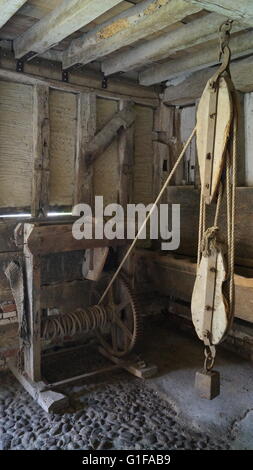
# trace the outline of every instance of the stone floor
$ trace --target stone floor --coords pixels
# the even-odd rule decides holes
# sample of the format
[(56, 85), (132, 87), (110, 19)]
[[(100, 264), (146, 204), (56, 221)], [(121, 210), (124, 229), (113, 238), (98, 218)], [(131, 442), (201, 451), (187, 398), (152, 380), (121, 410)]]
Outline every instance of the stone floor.
[[(238, 358), (227, 359), (226, 353), (220, 352), (221, 359), (219, 364), (225, 374), (221, 396), (210, 402), (198, 398), (193, 387), (195, 369), (200, 368), (202, 357), (202, 348), (199, 343), (177, 331), (172, 330), (166, 318), (163, 322), (159, 319), (149, 322), (143, 344), (143, 353), (148, 360), (157, 362), (159, 373), (156, 377), (145, 382), (119, 370), (104, 374), (72, 386), (65, 387), (62, 391), (70, 397), (70, 409), (61, 415), (46, 414), (22, 388), (9, 372), (2, 373), (0, 377), (0, 449), (80, 449), (84, 450), (101, 449), (151, 450), (156, 449), (204, 449), (209, 450), (234, 448), (253, 449), (253, 438), (252, 434), (253, 402), (249, 387), (251, 379), (249, 375), (251, 365)], [(48, 380), (59, 380), (64, 376), (73, 375), (73, 363), (76, 368), (75, 373), (104, 365), (106, 360), (97, 354), (94, 346), (90, 345), (81, 350), (68, 354), (68, 361), (62, 353), (46, 358), (44, 370)], [(240, 368), (245, 372), (239, 374)], [(243, 383), (248, 378), (247, 384)]]
[(0, 404), (0, 444), (2, 449), (83, 449), (124, 449), (128, 450), (139, 449), (220, 449), (227, 448), (227, 444), (210, 436), (188, 429), (179, 421), (173, 408), (166, 402), (160, 399), (156, 393), (148, 388), (140, 380), (129, 377), (126, 373), (118, 372), (111, 375), (105, 375), (102, 380), (95, 384), (75, 386), (70, 390), (72, 399), (72, 410), (62, 415), (48, 415), (37, 405), (12, 377), (9, 373), (4, 373), (1, 381)]

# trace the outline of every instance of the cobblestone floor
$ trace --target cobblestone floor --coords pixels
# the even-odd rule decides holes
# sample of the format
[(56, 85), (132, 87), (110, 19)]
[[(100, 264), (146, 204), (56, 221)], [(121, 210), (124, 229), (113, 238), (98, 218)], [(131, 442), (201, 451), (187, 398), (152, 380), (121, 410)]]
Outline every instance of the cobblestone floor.
[(216, 439), (216, 437), (195, 432), (178, 419), (176, 412), (168, 402), (163, 400), (143, 382), (122, 371), (118, 371), (110, 374), (105, 374), (92, 383), (79, 385), (65, 390), (71, 398), (71, 409), (66, 413), (61, 415), (45, 413), (19, 384), (8, 371), (0, 374), (0, 449), (36, 449), (41, 450), (52, 449), (80, 449), (84, 450), (101, 449), (149, 450), (158, 449), (228, 449), (228, 443)]

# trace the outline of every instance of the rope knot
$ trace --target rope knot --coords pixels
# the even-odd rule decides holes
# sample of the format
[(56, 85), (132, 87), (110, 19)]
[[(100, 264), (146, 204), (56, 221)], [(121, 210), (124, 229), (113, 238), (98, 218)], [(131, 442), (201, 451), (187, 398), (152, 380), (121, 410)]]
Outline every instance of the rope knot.
[(217, 226), (212, 226), (205, 231), (201, 244), (201, 250), (202, 254), (206, 257), (210, 256), (213, 252), (219, 250), (219, 244), (217, 236), (219, 229)]

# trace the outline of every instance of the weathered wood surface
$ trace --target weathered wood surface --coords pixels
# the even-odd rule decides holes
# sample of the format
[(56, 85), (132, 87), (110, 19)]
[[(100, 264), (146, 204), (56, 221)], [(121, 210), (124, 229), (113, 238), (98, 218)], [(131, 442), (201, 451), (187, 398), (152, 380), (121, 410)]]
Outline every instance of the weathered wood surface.
[(117, 113), (94, 137), (87, 145), (84, 157), (86, 160), (87, 164), (91, 165), (109, 146), (113, 140), (117, 135), (118, 131), (122, 128), (126, 129), (132, 125), (134, 121), (135, 117), (134, 109), (132, 105), (130, 105)]
[[(185, 144), (196, 124), (196, 106), (190, 106), (181, 109), (179, 118), (180, 136), (180, 143), (183, 147)], [(184, 158), (183, 179), (186, 184), (196, 184), (196, 165), (197, 161), (196, 154), (196, 138), (194, 137), (189, 145), (188, 149), (186, 150)]]
[(105, 12), (119, 3), (122, 0), (104, 0), (102, 3), (91, 0), (63, 0), (55, 9), (50, 12), (14, 41), (15, 58), (20, 58), (32, 51), (37, 53), (41, 53), (58, 43), (71, 34), (86, 25)]
[(121, 98), (133, 100), (134, 102), (153, 107), (157, 107), (159, 103), (157, 90), (151, 88), (143, 87), (139, 85), (122, 78), (118, 79), (116, 78), (110, 79), (110, 85), (107, 90), (102, 88), (102, 82), (103, 76), (101, 73), (88, 71), (86, 73), (74, 71), (69, 74), (69, 82), (67, 83), (62, 81), (62, 69), (60, 64), (54, 62), (54, 67), (52, 67), (50, 61), (38, 58), (34, 61), (24, 63), (24, 73), (16, 72), (16, 62), (11, 54), (6, 53), (1, 59), (0, 79), (29, 85), (42, 84), (47, 85), (51, 88), (63, 91), (76, 93), (83, 92), (96, 92), (97, 96), (115, 99), (121, 99)]
[[(165, 180), (169, 173), (171, 168), (169, 154), (169, 150), (168, 145), (154, 140), (153, 145), (154, 158), (153, 163), (153, 199), (155, 200), (159, 193)], [(164, 195), (161, 202), (164, 203), (165, 195)]]
[[(167, 192), (168, 196), (167, 200), (169, 204), (175, 203), (181, 205), (181, 237), (180, 246), (177, 252), (180, 254), (190, 256), (196, 256), (197, 250), (198, 223), (199, 219), (199, 199), (200, 195), (198, 190), (191, 187), (179, 186), (181, 187), (169, 187)], [(247, 266), (253, 266), (253, 247), (252, 243), (253, 233), (253, 219), (252, 214), (253, 192), (253, 188), (248, 187), (239, 187), (236, 191), (236, 205), (235, 228), (235, 255), (237, 264)], [(224, 200), (221, 209), (220, 225), (221, 229), (221, 236), (225, 237), (226, 229), (225, 217), (226, 215)], [(207, 214), (207, 220), (208, 226), (213, 224), (215, 208), (212, 204)], [(170, 221), (171, 212), (169, 218)]]
[[(165, 81), (166, 80), (170, 81), (181, 76), (183, 77), (188, 74), (198, 71), (219, 63), (219, 58), (216, 45), (207, 47), (203, 45), (203, 48), (199, 51), (193, 54), (188, 54), (186, 57), (170, 60), (161, 64), (157, 64), (148, 68), (139, 74), (139, 83), (142, 85), (148, 86)], [(251, 31), (239, 35), (231, 36), (230, 44), (233, 60), (253, 53), (253, 36)]]
[[(126, 72), (157, 61), (174, 55), (180, 51), (217, 38), (217, 32), (222, 21), (222, 17), (215, 12), (202, 18), (199, 18), (173, 31), (163, 34), (163, 35), (139, 45), (137, 44), (134, 48), (115, 54), (111, 57), (105, 58), (102, 64), (102, 70), (107, 76), (119, 72)], [(245, 29), (245, 25), (239, 24), (233, 25), (233, 32)]]
[(77, 132), (77, 124), (76, 120), (77, 112), (77, 97), (75, 94), (63, 92), (55, 90), (50, 90), (49, 99), (50, 135), (50, 174), (49, 201), (50, 205), (73, 205), (75, 172), (74, 164), (75, 159)]
[[(41, 286), (48, 286), (54, 284), (59, 285), (56, 288), (59, 293), (59, 299), (60, 297), (60, 285), (69, 283), (83, 279), (83, 275), (82, 270), (85, 251), (81, 250), (82, 251), (76, 251), (60, 253), (53, 253), (41, 257)], [(0, 304), (6, 302), (13, 302), (13, 298), (9, 283), (4, 273), (5, 269), (11, 261), (24, 262), (23, 252), (14, 252), (0, 253)]]
[(32, 190), (31, 215), (35, 217), (41, 214), (46, 215), (48, 209), (49, 183), (49, 153), (50, 137), (49, 114), (49, 87), (40, 85), (34, 87), (33, 102), (33, 143), (34, 152)]
[[(118, 193), (118, 201), (125, 210), (128, 203), (131, 203), (133, 198), (133, 176), (134, 154), (134, 123), (127, 128), (122, 129), (119, 135), (119, 139), (118, 154), (119, 158), (118, 167), (119, 174)], [(121, 99), (120, 104), (120, 110), (124, 110), (130, 106), (130, 102)]]
[(212, 344), (219, 344), (224, 337), (229, 325), (229, 306), (223, 292), (223, 285), (227, 275), (225, 258), (222, 251), (216, 249), (208, 256), (202, 256), (200, 264), (198, 268), (194, 285), (191, 302), (192, 321), (193, 321), (197, 335), (203, 341), (207, 339), (207, 333), (211, 335), (210, 340)]
[(202, 8), (187, 4), (184, 0), (146, 0), (97, 27), (80, 39), (73, 40), (69, 47), (63, 54), (63, 69), (68, 68), (76, 64), (86, 64), (110, 53), (120, 48), (131, 44), (157, 31), (161, 31), (168, 26), (181, 20), (187, 16), (197, 12)]
[[(196, 275), (196, 265), (193, 260), (181, 257), (177, 257), (167, 254), (162, 255), (157, 252), (152, 252), (148, 250), (136, 250), (134, 257), (136, 265), (135, 280), (135, 284), (138, 291), (142, 292), (143, 295), (152, 289), (155, 292), (165, 296), (170, 296), (190, 304)], [(253, 323), (253, 277), (248, 278), (235, 274), (235, 317)]]
[(41, 340), (40, 342), (41, 334), (41, 304), (40, 300), (41, 292), (41, 272), (40, 257), (36, 255), (35, 257), (30, 251), (27, 243), (32, 227), (31, 225), (27, 224), (24, 228), (24, 257), (26, 282), (27, 304), (26, 314), (28, 318), (29, 338), (29, 345), (24, 345), (24, 370), (27, 376), (33, 381), (39, 381), (41, 378)]
[(219, 0), (219, 2), (216, 0), (185, 0), (189, 3), (194, 4), (207, 10), (226, 16), (244, 23), (251, 26), (253, 25), (253, 6), (251, 0), (240, 0), (240, 3), (236, 0)]
[(224, 77), (220, 77), (218, 86), (213, 88), (209, 80), (200, 100), (197, 113), (197, 124), (196, 137), (198, 161), (199, 165), (202, 190), (204, 199), (206, 204), (211, 204), (220, 184), (221, 175), (225, 162), (225, 155), (227, 147), (233, 115), (233, 105), (231, 92), (229, 83)]
[(23, 262), (22, 261), (23, 255), (21, 252), (17, 252), (13, 251), (14, 252), (4, 253), (0, 253), (0, 304), (6, 302), (14, 302), (13, 296), (11, 290), (9, 282), (4, 272), (7, 267), (11, 261)]
[(83, 266), (82, 272), (85, 279), (93, 281), (98, 281), (100, 277), (107, 259), (109, 251), (109, 247), (97, 247), (97, 248), (86, 250), (85, 255), (85, 262)]
[(9, 83), (4, 81), (0, 83), (0, 106), (1, 110), (0, 117), (0, 185), (1, 189), (0, 196), (0, 207), (23, 207), (30, 206), (31, 202), (32, 167), (33, 155), (33, 90), (31, 86), (20, 84)]
[(10, 359), (8, 362), (8, 366), (13, 374), (25, 389), (43, 409), (47, 413), (58, 413), (64, 410), (68, 407), (69, 401), (68, 397), (60, 393), (56, 392), (52, 390), (42, 391), (47, 385), (42, 381), (35, 382), (25, 375), (21, 373), (17, 368), (15, 359)]
[(9, 221), (10, 222), (2, 221), (0, 218), (0, 253), (3, 252), (15, 252), (22, 248), (17, 248), (16, 243), (14, 237), (14, 231), (17, 224), (17, 222), (13, 222)]
[(90, 304), (89, 299), (90, 285), (94, 281), (84, 280), (75, 280), (77, 281), (46, 285), (41, 287), (41, 307), (43, 308), (58, 309), (62, 313), (69, 313), (78, 308), (85, 308)]
[(81, 250), (79, 251), (69, 251), (61, 253), (54, 253), (46, 255), (41, 257), (41, 285), (47, 285), (52, 283), (69, 282), (83, 278), (82, 271), (82, 267), (85, 251)]
[(134, 168), (134, 203), (141, 203), (148, 204), (153, 201), (152, 174), (153, 170), (153, 147), (152, 142), (153, 120), (154, 114), (152, 109), (137, 105), (135, 108), (136, 114), (134, 143), (135, 147)]
[(81, 93), (78, 97), (78, 107), (77, 130), (77, 147), (76, 152), (75, 173), (74, 204), (83, 203), (91, 204), (93, 196), (93, 169), (92, 165), (87, 165), (85, 158), (85, 152), (89, 142), (94, 136), (96, 129), (96, 95), (93, 93)]
[(10, 18), (25, 4), (27, 0), (0, 0), (0, 9), (1, 13), (0, 22), (0, 28), (5, 25)]
[[(111, 143), (98, 159), (94, 161), (93, 167), (94, 181), (94, 195), (100, 195), (104, 197), (104, 205), (117, 202), (118, 172), (118, 147), (119, 137), (116, 136)], [(101, 131), (119, 110), (119, 102), (114, 100), (107, 100), (103, 98), (97, 98), (97, 111), (96, 122), (97, 132)]]
[[(167, 87), (164, 93), (164, 102), (168, 104), (179, 105), (193, 104), (201, 95), (207, 82), (219, 67), (210, 67), (205, 70), (196, 72), (190, 75), (183, 76), (179, 83), (176, 82)], [(252, 73), (253, 61), (253, 57), (251, 56), (231, 63), (230, 67), (232, 80), (236, 90), (243, 92), (249, 92), (253, 91), (253, 77)]]
[(31, 230), (26, 240), (26, 244), (33, 255), (43, 255), (51, 253), (55, 253), (79, 250), (84, 250), (87, 248), (92, 248), (96, 247), (121, 245), (126, 242), (123, 240), (108, 240), (104, 237), (102, 240), (96, 239), (85, 239), (77, 240), (73, 237), (72, 230), (72, 224), (52, 225), (45, 225), (35, 226), (32, 224), (25, 224)]

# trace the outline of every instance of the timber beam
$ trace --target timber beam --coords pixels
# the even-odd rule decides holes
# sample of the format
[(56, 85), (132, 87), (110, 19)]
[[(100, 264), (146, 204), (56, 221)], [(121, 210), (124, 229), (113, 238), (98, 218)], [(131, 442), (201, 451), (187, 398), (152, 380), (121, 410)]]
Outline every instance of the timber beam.
[[(164, 103), (172, 105), (186, 105), (194, 103), (201, 95), (207, 82), (216, 71), (218, 67), (209, 67), (209, 68), (194, 73), (189, 76), (182, 76), (180, 83), (173, 83), (165, 89), (164, 96)], [(248, 57), (231, 63), (230, 68), (232, 79), (236, 89), (237, 90), (245, 93), (253, 91), (253, 77), (252, 73), (253, 65), (253, 56)]]
[[(158, 83), (176, 78), (186, 74), (189, 74), (202, 69), (215, 65), (219, 63), (219, 55), (217, 45), (210, 47), (204, 47), (198, 52), (194, 54), (189, 54), (185, 57), (153, 66), (140, 73), (139, 77), (139, 81), (141, 85), (149, 86)], [(253, 33), (249, 31), (236, 36), (232, 36), (230, 42), (230, 46), (233, 60), (253, 53)]]
[[(202, 18), (197, 19), (171, 32), (165, 34), (129, 50), (117, 54), (112, 57), (106, 58), (102, 64), (102, 70), (106, 76), (119, 72), (126, 72), (165, 58), (173, 55), (180, 51), (203, 43), (217, 38), (217, 33), (222, 22), (222, 17), (215, 13), (211, 13)], [(237, 24), (233, 26), (233, 33), (245, 29), (245, 25)]]
[(114, 115), (113, 117), (93, 139), (89, 143), (87, 146), (84, 157), (86, 161), (87, 165), (91, 165), (108, 147), (116, 136), (118, 132), (121, 128), (126, 129), (130, 127), (133, 123), (135, 119), (135, 113), (132, 104), (125, 108)]
[[(31, 53), (35, 55), (44, 52), (65, 38), (86, 25), (107, 11), (121, 2), (121, 0), (103, 0), (103, 2), (91, 0), (63, 0), (58, 7), (53, 10), (15, 40), (14, 41), (15, 58), (21, 58)], [(10, 0), (7, 2), (11, 4)]]
[(0, 28), (2, 28), (13, 15), (25, 4), (27, 0), (0, 0)]
[(214, 0), (186, 0), (186, 2), (200, 7), (209, 11), (215, 12), (217, 13), (238, 21), (250, 26), (253, 26), (253, 5), (252, 0), (218, 0), (220, 1)]
[(139, 4), (116, 16), (112, 19), (94, 28), (91, 32), (86, 34), (80, 39), (73, 40), (69, 47), (63, 54), (63, 68), (66, 69), (78, 64), (84, 65), (126, 46), (131, 44), (157, 31), (161, 31), (168, 26), (180, 21), (189, 15), (196, 13), (203, 8), (188, 4), (183, 0), (145, 0)]

